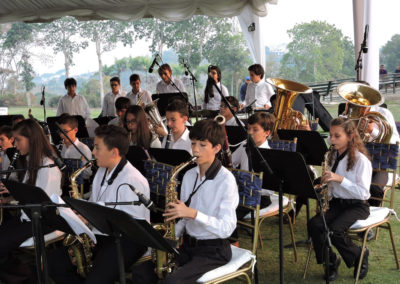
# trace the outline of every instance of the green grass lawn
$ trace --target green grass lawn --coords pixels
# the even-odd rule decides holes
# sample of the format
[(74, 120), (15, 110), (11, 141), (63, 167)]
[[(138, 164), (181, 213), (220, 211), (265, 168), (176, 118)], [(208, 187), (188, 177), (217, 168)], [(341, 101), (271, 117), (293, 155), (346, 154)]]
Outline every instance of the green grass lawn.
[[(27, 119), (29, 108), (27, 107), (9, 107), (9, 114), (21, 114), (25, 116)], [(41, 121), (43, 121), (44, 115), (43, 108), (41, 107), (32, 107), (32, 115), (37, 119)], [(56, 116), (56, 108), (46, 108), (46, 116), (49, 117)], [(100, 108), (92, 108), (91, 111), (91, 116), (92, 118), (96, 118), (100, 114), (101, 110)]]

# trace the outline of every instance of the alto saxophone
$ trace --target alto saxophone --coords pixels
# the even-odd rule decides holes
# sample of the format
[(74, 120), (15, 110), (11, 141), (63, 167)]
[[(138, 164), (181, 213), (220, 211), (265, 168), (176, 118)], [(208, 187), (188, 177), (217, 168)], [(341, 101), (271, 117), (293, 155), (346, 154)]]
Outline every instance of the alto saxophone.
[[(171, 273), (175, 266), (175, 263), (172, 262), (173, 255), (159, 250), (152, 250), (152, 260), (156, 262), (156, 273), (159, 279), (163, 279), (166, 275), (166, 274)], [(178, 184), (177, 177), (179, 173), (186, 167), (197, 159), (197, 157), (194, 157), (188, 161), (181, 164), (175, 167), (172, 173), (171, 178), (166, 188), (165, 195), (165, 205), (171, 202), (175, 202), (178, 198), (177, 188)], [(175, 233), (175, 220), (170, 221), (166, 221), (162, 224), (156, 225), (153, 227), (157, 230), (160, 230), (164, 232), (163, 237), (170, 240), (176, 240)]]
[(325, 153), (324, 158), (324, 160), (321, 165), (321, 183), (315, 186), (315, 188), (320, 195), (320, 196), (322, 207), (318, 204), (317, 207), (317, 214), (321, 213), (321, 211), (326, 212), (329, 208), (329, 199), (330, 199), (328, 186), (327, 183), (323, 183), (322, 180), (322, 176), (325, 172), (329, 170), (329, 161), (330, 155), (333, 150), (333, 146)]
[[(92, 257), (92, 242), (89, 237), (85, 234), (77, 235), (73, 235), (69, 234), (64, 238), (63, 243), (64, 246), (68, 247), (68, 253), (71, 261), (73, 265), (77, 266), (77, 273), (82, 277), (86, 277), (87, 273), (90, 271), (93, 266)], [(79, 191), (76, 179), (84, 170), (92, 166), (95, 160), (91, 160), (81, 168), (74, 172), (70, 177), (71, 187), (70, 196), (75, 199), (81, 199), (82, 195)]]

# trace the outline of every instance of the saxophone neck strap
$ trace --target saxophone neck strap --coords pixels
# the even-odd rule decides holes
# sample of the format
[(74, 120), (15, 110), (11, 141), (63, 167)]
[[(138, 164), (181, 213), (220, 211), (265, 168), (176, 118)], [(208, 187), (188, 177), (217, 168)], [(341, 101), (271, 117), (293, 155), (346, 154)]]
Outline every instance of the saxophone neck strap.
[[(127, 163), (127, 159), (124, 157), (122, 157), (120, 161), (114, 171), (110, 178), (110, 179), (107, 180), (107, 184), (110, 185), (114, 182), (115, 179), (122, 170)], [(107, 175), (107, 170), (106, 170), (103, 177), (101, 184), (102, 187), (104, 185), (105, 179)]]

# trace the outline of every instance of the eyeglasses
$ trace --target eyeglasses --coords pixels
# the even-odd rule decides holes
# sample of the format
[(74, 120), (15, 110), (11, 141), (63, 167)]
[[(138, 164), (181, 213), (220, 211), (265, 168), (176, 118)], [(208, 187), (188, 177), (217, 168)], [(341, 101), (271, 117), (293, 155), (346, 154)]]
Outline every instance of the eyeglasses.
[(130, 124), (135, 124), (138, 122), (135, 120), (127, 120), (125, 121), (127, 125)]
[(119, 85), (117, 84), (111, 84), (111, 87), (115, 87)]
[(58, 134), (64, 134), (65, 133), (66, 134), (73, 130), (74, 129), (68, 129), (70, 130), (61, 129), (64, 131), (58, 130), (57, 129)]
[[(228, 108), (228, 106), (224, 104), (222, 105), (221, 103), (220, 108)], [(232, 107), (232, 106), (231, 105), (231, 107)]]

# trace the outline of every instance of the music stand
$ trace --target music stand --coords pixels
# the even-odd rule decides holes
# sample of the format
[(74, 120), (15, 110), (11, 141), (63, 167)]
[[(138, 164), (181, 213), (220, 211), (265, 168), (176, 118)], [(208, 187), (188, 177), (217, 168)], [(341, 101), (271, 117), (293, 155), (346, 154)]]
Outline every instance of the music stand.
[(13, 118), (18, 115), (0, 115), (0, 126), (6, 125), (11, 126), (12, 126)]
[(143, 149), (143, 148), (136, 146), (130, 146), (127, 154), (126, 155), (126, 159), (137, 169), (144, 175), (144, 163), (143, 161), (148, 159), (148, 157), (146, 153)]
[(157, 107), (159, 112), (161, 116), (165, 116), (165, 110), (170, 101), (175, 100), (173, 99), (178, 99), (182, 100), (186, 103), (188, 103), (188, 96), (186, 92), (182, 92), (182, 94), (177, 92), (173, 93), (168, 93), (156, 94), (152, 94), (152, 99), (153, 101), (157, 99), (158, 99), (157, 103)]
[[(312, 180), (309, 175), (303, 156), (299, 153), (286, 151), (266, 149), (259, 149), (261, 154), (270, 166), (274, 174), (272, 175), (265, 171), (260, 159), (257, 159), (255, 153), (252, 154), (253, 170), (257, 172), (263, 171), (263, 188), (280, 192), (279, 193), (279, 244), (281, 277), (280, 282), (283, 283), (283, 193), (287, 193), (310, 198), (316, 198)], [(250, 150), (255, 151), (255, 148)]]
[(121, 210), (114, 209), (86, 201), (75, 199), (68, 197), (63, 197), (64, 201), (81, 215), (85, 218), (101, 232), (114, 237), (118, 255), (118, 260), (121, 284), (125, 283), (125, 273), (122, 249), (120, 243), (120, 239), (122, 235), (139, 244), (157, 249), (177, 255), (178, 251), (170, 245), (171, 244), (145, 220), (134, 219), (132, 216)]
[(171, 165), (176, 166), (191, 159), (192, 157), (189, 152), (185, 151), (187, 150), (175, 149), (154, 148), (150, 148), (149, 151), (156, 161)]
[[(47, 121), (51, 136), (53, 144), (57, 145), (61, 143), (61, 138), (59, 134), (58, 133), (58, 129), (55, 123), (59, 121), (60, 116), (57, 116), (53, 117), (47, 117)], [(78, 131), (76, 135), (77, 138), (84, 138), (89, 137), (88, 130), (87, 130), (85, 121), (83, 117), (79, 115), (73, 115), (72, 117), (76, 118), (78, 121)]]
[(296, 152), (299, 152), (303, 155), (307, 165), (321, 165), (324, 159), (324, 155), (328, 150), (327, 146), (323, 138), (318, 131), (293, 130), (278, 129), (278, 135), (280, 139), (288, 140), (292, 140), (297, 136), (297, 145)]
[(110, 121), (116, 117), (114, 116), (102, 116), (100, 117), (92, 119), (100, 125), (107, 125), (109, 122)]
[(246, 140), (247, 138), (247, 134), (243, 132), (242, 128), (239, 126), (225, 126), (226, 132), (228, 139), (228, 141), (230, 145), (235, 145)]
[(12, 206), (15, 208), (21, 208), (32, 221), (32, 227), (35, 251), (36, 266), (39, 283), (50, 283), (49, 281), (47, 267), (47, 260), (45, 250), (45, 245), (42, 227), (42, 222), (52, 229), (62, 231), (68, 234), (74, 234), (73, 230), (63, 218), (56, 213), (56, 208), (58, 205), (53, 203), (46, 193), (40, 188), (30, 185), (10, 180), (2, 179), (1, 180), (15, 200), (19, 201), (19, 205)]

